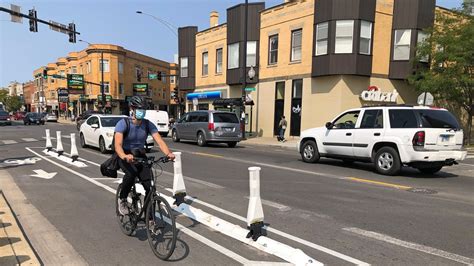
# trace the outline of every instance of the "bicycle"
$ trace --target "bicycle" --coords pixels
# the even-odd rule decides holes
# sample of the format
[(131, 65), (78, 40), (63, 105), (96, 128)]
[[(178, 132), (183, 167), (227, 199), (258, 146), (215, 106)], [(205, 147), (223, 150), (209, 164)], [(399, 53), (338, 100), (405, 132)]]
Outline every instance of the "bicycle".
[(162, 157), (156, 160), (152, 155), (146, 159), (136, 158), (133, 160), (137, 163), (148, 166), (152, 169), (152, 175), (150, 192), (142, 202), (141, 194), (137, 192), (135, 186), (139, 178), (137, 178), (127, 198), (129, 214), (125, 215), (121, 215), (119, 211), (119, 197), (122, 187), (122, 183), (118, 186), (116, 194), (116, 213), (120, 227), (123, 233), (130, 236), (134, 233), (138, 226), (138, 222), (145, 222), (145, 226), (147, 231), (147, 237), (151, 248), (156, 256), (163, 260), (167, 260), (173, 253), (176, 245), (177, 237), (175, 218), (170, 205), (157, 191), (155, 186), (157, 177), (162, 174), (156, 175), (156, 168), (152, 166), (157, 166), (162, 169), (158, 163), (165, 163), (170, 161), (167, 157)]

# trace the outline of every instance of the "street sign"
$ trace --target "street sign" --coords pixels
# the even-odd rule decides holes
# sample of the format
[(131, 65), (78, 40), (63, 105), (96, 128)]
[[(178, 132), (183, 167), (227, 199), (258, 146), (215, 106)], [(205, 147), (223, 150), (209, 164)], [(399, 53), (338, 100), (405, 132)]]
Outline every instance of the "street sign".
[(66, 34), (68, 34), (67, 28), (69, 27), (65, 25), (51, 20), (49, 20), (50, 23), (56, 25), (54, 26), (49, 25), (51, 26), (49, 26), (51, 30), (52, 30)]
[(152, 80), (157, 79), (158, 79), (158, 74), (154, 73), (149, 73), (148, 75), (148, 79)]
[(197, 106), (198, 104), (198, 98), (193, 98), (192, 102), (194, 106)]
[(67, 86), (69, 90), (84, 90), (84, 76), (81, 74), (68, 74), (67, 77)]
[[(22, 23), (22, 17), (20, 16), (16, 16), (18, 15), (11, 14), (11, 21), (15, 23)], [(21, 7), (16, 5), (11, 4), (11, 9), (12, 11), (17, 13), (21, 13)]]
[(250, 92), (252, 91), (256, 91), (256, 88), (245, 88), (245, 91)]
[(421, 94), (420, 94), (418, 98), (417, 103), (420, 105), (429, 105), (427, 106), (433, 105), (434, 100), (434, 96), (430, 93), (429, 92), (425, 92)]

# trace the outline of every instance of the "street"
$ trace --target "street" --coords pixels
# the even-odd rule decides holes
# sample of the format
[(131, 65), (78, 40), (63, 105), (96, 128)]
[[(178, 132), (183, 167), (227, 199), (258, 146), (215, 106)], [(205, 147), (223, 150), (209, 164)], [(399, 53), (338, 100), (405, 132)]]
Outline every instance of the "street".
[[(474, 263), (474, 153), (457, 166), (445, 167), (437, 176), (423, 175), (414, 169), (405, 168), (400, 176), (383, 176), (375, 173), (371, 164), (357, 163), (346, 165), (340, 161), (325, 159), (317, 164), (305, 164), (295, 150), (275, 147), (246, 145), (244, 141), (233, 148), (218, 144), (202, 148), (189, 142), (173, 143), (169, 137), (164, 139), (173, 151), (182, 151), (183, 174), (188, 197), (187, 204), (246, 229), (249, 189), (249, 166), (261, 166), (261, 195), (268, 237), (302, 251), (316, 261), (331, 265), (368, 264), (383, 265), (468, 265)], [(130, 237), (121, 233), (115, 213), (115, 190), (122, 176), (117, 179), (102, 177), (98, 166), (111, 156), (92, 148), (78, 148), (80, 160), (86, 167), (71, 166), (42, 152), (45, 146), (45, 129), (50, 129), (53, 137), (56, 131), (62, 131), (64, 151), (70, 153), (70, 133), (76, 133), (76, 142), (79, 143), (78, 132), (73, 124), (48, 123), (44, 126), (25, 126), (15, 121), (13, 126), (0, 127), (0, 187), (8, 199), (23, 194), (26, 200), (10, 202), (32, 246), (43, 262), (53, 262), (59, 254), (63, 254), (64, 262), (76, 262), (82, 264), (147, 265), (164, 262), (155, 257), (148, 245), (145, 228)], [(237, 241), (179, 213), (175, 212), (179, 231), (176, 249), (168, 263), (179, 265), (230, 265), (268, 263), (287, 263), (277, 255), (273, 255)], [(163, 173), (158, 179), (158, 192), (171, 197), (170, 189), (173, 184), (173, 164), (163, 164)], [(36, 210), (41, 217), (36, 220), (20, 215), (25, 203)], [(56, 240), (39, 246), (39, 234), (54, 234)], [(161, 156), (154, 147), (154, 156)]]

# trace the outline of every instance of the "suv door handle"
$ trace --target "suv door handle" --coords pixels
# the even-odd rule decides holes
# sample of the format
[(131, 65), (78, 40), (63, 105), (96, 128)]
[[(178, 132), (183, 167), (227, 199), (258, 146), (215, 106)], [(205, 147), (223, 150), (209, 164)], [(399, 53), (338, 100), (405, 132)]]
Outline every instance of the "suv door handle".
[(380, 136), (382, 134), (380, 133), (374, 133), (374, 136)]
[(351, 136), (353, 134), (351, 133), (346, 133), (346, 136)]

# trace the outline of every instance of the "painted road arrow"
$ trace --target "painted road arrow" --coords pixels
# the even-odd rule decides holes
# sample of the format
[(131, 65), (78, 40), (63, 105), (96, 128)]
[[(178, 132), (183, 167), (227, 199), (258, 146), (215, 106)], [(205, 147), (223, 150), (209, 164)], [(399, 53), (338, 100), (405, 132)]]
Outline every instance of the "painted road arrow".
[(37, 169), (39, 170), (32, 170), (37, 174), (33, 175), (29, 175), (32, 176), (37, 177), (45, 179), (50, 179), (54, 177), (57, 173), (57, 172), (48, 173), (45, 171), (41, 169)]

